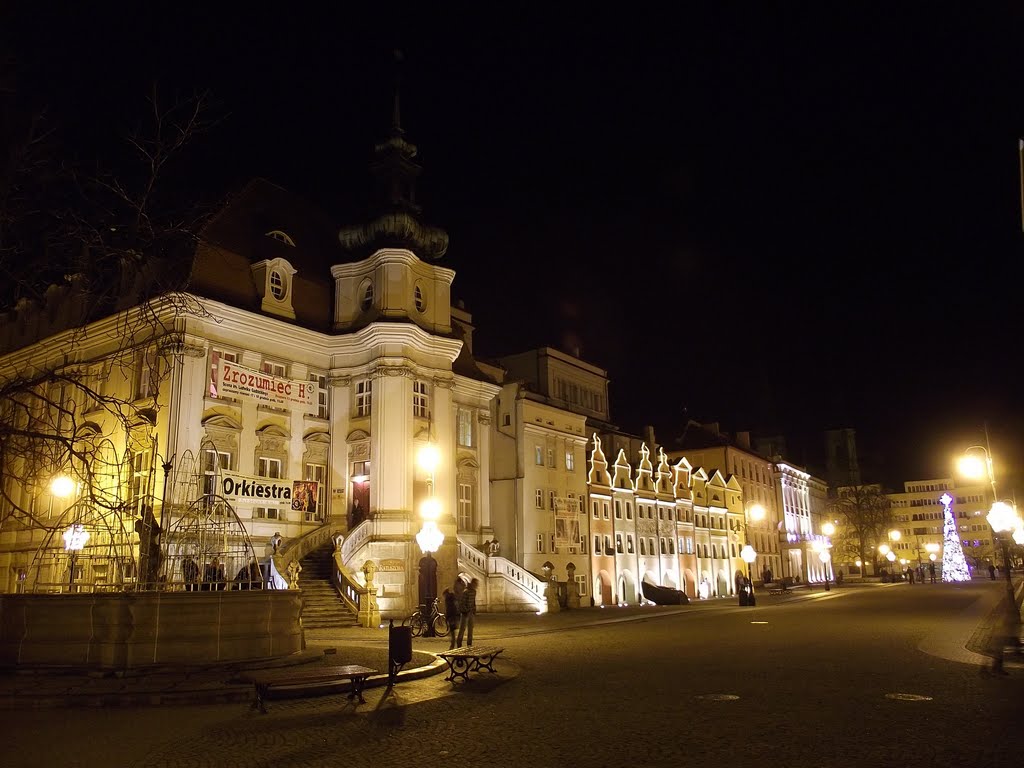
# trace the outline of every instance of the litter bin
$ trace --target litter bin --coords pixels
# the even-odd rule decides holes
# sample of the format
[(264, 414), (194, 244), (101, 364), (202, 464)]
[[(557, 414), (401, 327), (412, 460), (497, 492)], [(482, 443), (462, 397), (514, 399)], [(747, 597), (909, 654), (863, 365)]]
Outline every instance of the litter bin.
[(412, 634), (411, 627), (401, 626), (395, 626), (392, 618), (389, 622), (389, 644), (388, 648), (389, 684), (393, 685), (400, 668), (412, 660)]

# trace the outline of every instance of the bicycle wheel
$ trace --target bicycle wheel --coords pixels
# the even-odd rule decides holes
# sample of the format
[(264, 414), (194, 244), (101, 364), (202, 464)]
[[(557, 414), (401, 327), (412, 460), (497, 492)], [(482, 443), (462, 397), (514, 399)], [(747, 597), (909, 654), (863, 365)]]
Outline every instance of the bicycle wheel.
[(425, 627), (425, 623), (421, 615), (417, 614), (414, 614), (409, 621), (412, 636), (417, 637), (421, 635)]
[(438, 636), (446, 636), (449, 631), (449, 626), (446, 618), (443, 613), (435, 616), (433, 623), (433, 627), (434, 633)]

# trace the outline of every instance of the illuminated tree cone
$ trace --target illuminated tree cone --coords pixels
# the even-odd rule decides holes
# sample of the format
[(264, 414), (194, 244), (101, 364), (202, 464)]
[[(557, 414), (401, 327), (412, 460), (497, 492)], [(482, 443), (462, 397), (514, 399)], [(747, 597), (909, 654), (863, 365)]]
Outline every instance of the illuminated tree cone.
[(948, 494), (943, 494), (940, 500), (944, 507), (944, 511), (942, 577), (942, 582), (961, 582), (970, 580), (970, 575), (962, 548), (954, 516), (951, 507), (953, 500)]

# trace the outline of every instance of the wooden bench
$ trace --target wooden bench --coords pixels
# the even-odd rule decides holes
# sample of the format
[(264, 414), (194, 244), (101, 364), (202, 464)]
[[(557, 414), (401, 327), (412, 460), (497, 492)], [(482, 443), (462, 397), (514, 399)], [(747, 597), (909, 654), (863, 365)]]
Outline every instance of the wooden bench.
[(492, 666), (495, 659), (505, 650), (501, 647), (479, 646), (471, 646), (446, 651), (437, 655), (447, 663), (450, 673), (445, 679), (454, 682), (458, 677), (468, 681), (469, 673), (483, 669), (493, 673), (497, 672)]
[(781, 595), (786, 594), (790, 591), (785, 586), (780, 583), (774, 583), (767, 587), (768, 595)]
[(261, 713), (266, 713), (266, 699), (269, 689), (273, 687), (297, 685), (305, 683), (324, 683), (351, 680), (351, 689), (347, 696), (350, 701), (355, 700), (359, 703), (365, 703), (362, 693), (366, 679), (371, 675), (376, 674), (377, 670), (357, 665), (325, 666), (311, 666), (303, 667), (254, 671), (241, 676), (242, 680), (253, 683), (255, 688), (255, 697), (250, 708), (258, 708)]

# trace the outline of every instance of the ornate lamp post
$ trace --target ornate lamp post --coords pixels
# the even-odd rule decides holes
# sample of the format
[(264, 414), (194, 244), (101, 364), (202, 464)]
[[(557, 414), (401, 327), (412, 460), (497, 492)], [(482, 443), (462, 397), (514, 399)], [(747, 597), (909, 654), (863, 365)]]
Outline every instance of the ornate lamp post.
[(997, 501), (993, 505), (986, 518), (995, 533), (996, 538), (1000, 541), (1002, 550), (1007, 589), (1011, 605), (1015, 604), (1012, 584), (1009, 551), (1009, 543), (1012, 536), (1016, 540), (1020, 532), (1020, 538), (1024, 538), (1024, 527), (1015, 507), (1003, 501)]
[(69, 576), (69, 593), (73, 591), (73, 587), (77, 557), (86, 544), (90, 536), (89, 532), (85, 529), (83, 525), (77, 523), (68, 527), (64, 532), (63, 537), (65, 544), (65, 549), (69, 556), (70, 575)]
[(435, 603), (437, 595), (437, 562), (433, 556), (443, 543), (444, 535), (437, 525), (441, 510), (440, 503), (434, 496), (434, 473), (439, 462), (439, 457), (436, 447), (429, 443), (420, 450), (417, 458), (418, 464), (427, 474), (428, 496), (420, 506), (420, 515), (423, 521), (422, 527), (415, 537), (424, 555), (419, 562), (419, 596), (422, 613), (426, 621), (424, 636), (435, 636), (433, 626)]

